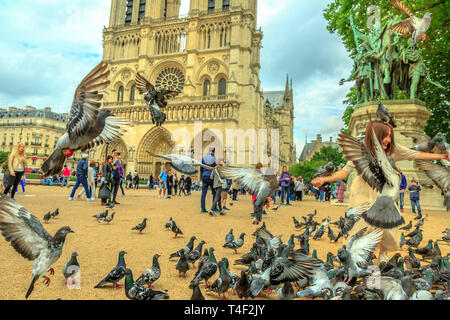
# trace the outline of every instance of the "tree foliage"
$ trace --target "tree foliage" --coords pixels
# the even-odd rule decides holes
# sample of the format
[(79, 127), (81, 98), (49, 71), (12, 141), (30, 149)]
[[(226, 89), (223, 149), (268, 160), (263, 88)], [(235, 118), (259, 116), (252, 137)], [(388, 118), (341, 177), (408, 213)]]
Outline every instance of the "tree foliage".
[(342, 163), (346, 163), (346, 161), (343, 155), (339, 150), (338, 148), (334, 148), (331, 146), (324, 146), (326, 147), (322, 147), (320, 151), (315, 153), (311, 159), (311, 161), (320, 161), (322, 160), (327, 162), (332, 162), (336, 167)]
[(9, 153), (7, 152), (1, 152), (0, 150), (0, 164), (4, 162), (8, 156)]
[[(407, 7), (420, 18), (427, 12), (433, 13), (430, 27), (427, 33), (427, 39), (418, 43), (418, 49), (421, 53), (429, 71), (431, 79), (440, 83), (445, 89), (440, 89), (426, 82), (422, 83), (418, 98), (426, 103), (427, 107), (432, 114), (424, 131), (432, 137), (438, 132), (445, 132), (449, 142), (450, 138), (450, 110), (449, 106), (450, 96), (450, 79), (449, 74), (450, 66), (449, 62), (450, 52), (450, 35), (448, 28), (450, 21), (447, 0), (418, 0), (412, 1), (404, 0)], [(353, 14), (355, 24), (360, 31), (367, 33), (369, 31), (366, 25), (367, 19), (367, 8), (372, 5), (376, 5), (380, 8), (382, 23), (389, 14), (403, 15), (392, 4), (392, 0), (333, 0), (324, 11), (324, 16), (328, 23), (327, 28), (330, 33), (336, 33), (340, 35), (344, 45), (352, 58), (356, 55), (356, 48), (353, 33), (349, 21), (349, 16)], [(356, 102), (356, 92), (351, 90), (343, 103), (347, 106), (342, 119), (347, 125)], [(399, 99), (405, 93), (399, 91)]]

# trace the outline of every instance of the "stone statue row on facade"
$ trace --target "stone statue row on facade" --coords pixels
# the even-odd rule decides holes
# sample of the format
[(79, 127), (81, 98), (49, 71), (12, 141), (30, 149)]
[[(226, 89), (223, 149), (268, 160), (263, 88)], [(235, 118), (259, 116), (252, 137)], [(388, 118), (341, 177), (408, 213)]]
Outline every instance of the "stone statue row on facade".
[[(404, 90), (410, 99), (416, 99), (421, 82), (426, 81), (438, 87), (444, 89), (439, 83), (432, 81), (421, 54), (415, 47), (418, 39), (426, 40), (425, 32), (429, 25), (431, 19), (430, 14), (426, 13), (423, 19), (419, 19), (412, 14), (401, 1), (393, 1), (393, 5), (410, 16), (404, 20), (399, 16), (390, 14), (385, 20), (384, 26), (381, 22), (378, 7), (374, 6), (369, 7), (370, 11), (375, 11), (374, 17), (369, 17), (368, 23), (369, 32), (366, 34), (356, 29), (352, 15), (350, 21), (356, 43), (357, 53), (354, 58), (354, 67), (348, 79), (341, 79), (339, 84), (354, 80), (356, 83), (358, 104), (362, 102), (362, 88), (364, 84), (364, 102), (373, 101), (375, 97), (393, 100), (397, 89)], [(410, 38), (406, 39), (401, 36), (410, 33)]]

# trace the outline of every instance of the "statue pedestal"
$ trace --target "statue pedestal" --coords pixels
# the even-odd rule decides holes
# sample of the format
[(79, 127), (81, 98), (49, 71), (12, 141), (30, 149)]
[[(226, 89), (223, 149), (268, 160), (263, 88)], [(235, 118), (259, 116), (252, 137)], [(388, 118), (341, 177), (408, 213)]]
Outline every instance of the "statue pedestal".
[[(391, 113), (397, 126), (394, 130), (394, 136), (395, 142), (409, 148), (414, 145), (411, 138), (404, 137), (400, 132), (410, 132), (423, 133), (428, 120), (432, 113), (425, 107), (425, 103), (416, 99), (408, 100), (392, 100), (382, 101), (383, 104)], [(406, 177), (408, 185), (409, 186), (412, 178), (416, 178), (420, 183), (427, 183), (433, 185), (433, 189), (428, 189), (422, 188), (420, 195), (420, 204), (422, 209), (441, 210), (445, 210), (443, 203), (443, 197), (440, 190), (434, 184), (425, 174), (416, 168), (414, 161), (400, 161), (395, 164)], [(370, 114), (373, 120), (378, 118), (375, 113), (379, 104), (375, 101), (364, 103), (356, 106), (355, 110), (351, 117), (349, 124), (349, 128), (351, 135), (355, 137), (365, 132), (366, 126), (369, 120), (366, 111), (367, 110)], [(404, 204), (406, 208), (410, 208), (409, 191), (405, 192)], [(349, 177), (349, 188), (357, 173), (355, 170)], [(349, 192), (345, 192), (348, 198)]]

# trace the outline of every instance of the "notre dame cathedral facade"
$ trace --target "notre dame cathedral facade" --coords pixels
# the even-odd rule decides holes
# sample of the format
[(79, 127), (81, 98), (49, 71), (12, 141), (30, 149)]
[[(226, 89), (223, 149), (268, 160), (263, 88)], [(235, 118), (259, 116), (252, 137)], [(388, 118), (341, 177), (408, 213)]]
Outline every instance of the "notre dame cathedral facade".
[[(262, 91), (260, 77), (260, 54), (263, 32), (257, 29), (257, 0), (190, 0), (188, 15), (180, 16), (180, 0), (112, 0), (109, 25), (103, 32), (103, 60), (109, 63), (111, 73), (109, 77), (111, 83), (104, 95), (103, 107), (112, 110), (115, 115), (125, 117), (131, 122), (131, 126), (122, 139), (108, 146), (110, 152), (113, 148), (120, 150), (127, 166), (126, 172), (137, 170), (140, 175), (158, 174), (165, 164), (159, 159), (151, 157), (147, 151), (164, 154), (173, 152), (189, 154), (197, 158), (202, 156), (210, 145), (216, 146), (216, 156), (235, 165), (250, 166), (259, 161), (266, 155), (272, 159), (270, 164), (281, 167), (294, 165), (296, 156), (293, 141), (293, 114), (294, 110), (292, 80), (286, 79), (285, 91)], [(138, 72), (158, 88), (166, 88), (179, 91), (180, 95), (170, 100), (164, 111), (168, 118), (162, 127), (156, 127), (152, 122), (147, 106), (135, 86), (135, 77)], [(98, 160), (104, 159), (106, 145), (93, 152)], [(239, 157), (236, 146), (239, 139), (244, 142), (243, 157)], [(178, 138), (180, 131), (188, 143), (179, 147)], [(201, 151), (193, 146), (200, 141)], [(267, 131), (266, 139), (261, 132)], [(234, 136), (227, 132), (234, 131)], [(276, 130), (279, 135), (272, 135)]]

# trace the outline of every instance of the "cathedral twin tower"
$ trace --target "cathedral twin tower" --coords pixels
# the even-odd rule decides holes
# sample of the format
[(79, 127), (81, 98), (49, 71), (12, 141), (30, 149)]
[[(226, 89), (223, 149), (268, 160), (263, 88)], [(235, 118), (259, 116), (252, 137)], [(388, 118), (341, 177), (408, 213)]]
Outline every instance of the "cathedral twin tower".
[[(110, 77), (111, 83), (104, 97), (103, 106), (112, 110), (116, 115), (128, 118), (133, 124), (125, 136), (111, 147), (120, 150), (127, 165), (127, 172), (135, 169), (141, 174), (157, 174), (165, 166), (158, 159), (150, 157), (147, 151), (158, 153), (180, 152), (194, 155), (194, 143), (201, 134), (201, 150), (195, 150), (197, 158), (208, 145), (216, 144), (216, 157), (227, 159), (232, 155), (231, 162), (236, 165), (251, 166), (255, 160), (261, 161), (261, 154), (277, 153), (276, 166), (292, 166), (295, 162), (295, 149), (293, 143), (293, 104), (292, 81), (286, 80), (285, 91), (262, 91), (260, 77), (260, 52), (263, 33), (256, 28), (257, 18), (257, 0), (190, 0), (188, 15), (180, 15), (181, 0), (112, 0), (109, 25), (103, 32), (104, 60), (110, 64), (111, 73)], [(166, 123), (161, 127), (154, 126), (143, 98), (135, 88), (135, 73), (140, 73), (158, 88), (165, 88), (182, 92), (175, 98), (170, 100), (165, 110), (167, 117)], [(189, 141), (186, 146), (179, 147), (174, 134), (183, 128)], [(237, 156), (236, 146), (240, 138), (245, 140), (245, 160)], [(277, 129), (279, 138), (276, 148), (271, 140), (271, 129)], [(255, 138), (251, 132), (260, 132), (267, 128), (267, 141), (260, 140), (260, 134)], [(226, 132), (231, 129), (243, 131), (242, 135), (227, 138)], [(104, 147), (96, 151), (97, 157), (103, 158), (106, 151)], [(214, 138), (208, 138), (206, 131), (215, 133)]]

